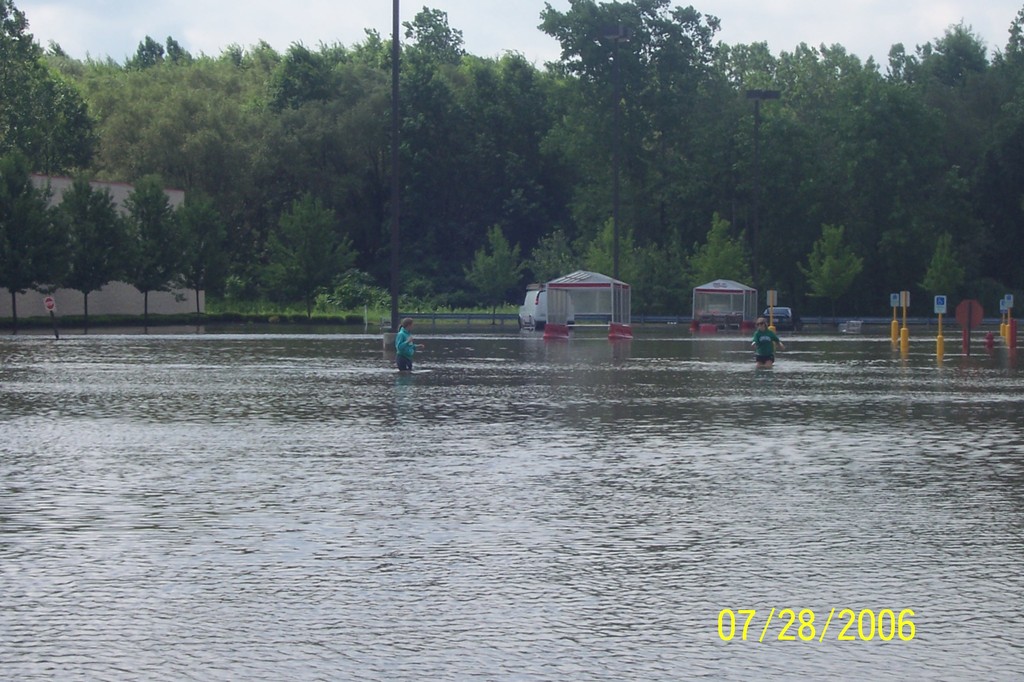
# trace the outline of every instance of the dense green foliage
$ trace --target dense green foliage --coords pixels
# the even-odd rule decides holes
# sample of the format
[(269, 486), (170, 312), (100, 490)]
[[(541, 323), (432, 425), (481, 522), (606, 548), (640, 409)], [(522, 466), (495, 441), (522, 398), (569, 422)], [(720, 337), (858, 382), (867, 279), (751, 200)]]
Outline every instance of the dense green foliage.
[[(517, 53), (487, 59), (465, 53), (461, 34), (442, 12), (425, 8), (405, 25), (401, 62), (401, 279), (403, 295), (434, 307), (495, 305), (495, 295), (478, 275), (493, 256), (495, 232), (520, 248), (526, 267), (510, 263), (511, 289), (582, 266), (611, 274), (612, 148), (619, 144), (620, 176), (619, 244), (621, 278), (634, 283), (633, 306), (640, 313), (687, 313), (690, 287), (718, 277), (738, 278), (761, 289), (778, 289), (780, 303), (822, 314), (838, 297), (851, 314), (884, 310), (891, 291), (957, 284), (962, 295), (992, 290), (1024, 294), (1024, 11), (1008, 19), (1010, 41), (994, 53), (963, 23), (911, 52), (895, 44), (887, 65), (864, 62), (841, 47), (800, 45), (774, 55), (765, 44), (717, 44), (718, 19), (664, 0), (572, 0), (565, 13), (546, 7), (539, 25), (561, 45), (561, 59), (539, 68)], [(390, 187), (390, 50), (375, 31), (357, 45), (292, 46), (282, 55), (265, 44), (228, 47), (220, 56), (192, 56), (170, 37), (163, 46), (147, 36), (127, 63), (71, 59), (57, 45), (42, 53), (10, 0), (0, 0), (4, 21), (0, 44), (0, 151), (19, 150), (39, 172), (85, 173), (94, 179), (138, 183), (149, 175), (204, 199), (204, 210), (191, 218), (183, 255), (138, 254), (127, 268), (145, 287), (160, 288), (176, 273), (191, 286), (239, 300), (289, 300), (310, 309), (317, 297), (378, 302), (389, 281)], [(841, 224), (842, 263), (861, 265), (831, 279), (847, 284), (842, 292), (823, 289), (824, 243)], [(780, 99), (761, 102), (756, 132), (749, 89), (778, 89)], [(300, 245), (299, 238), (321, 240), (323, 253)], [(26, 111), (53, 112), (23, 121)], [(956, 269), (947, 279), (934, 267)]]

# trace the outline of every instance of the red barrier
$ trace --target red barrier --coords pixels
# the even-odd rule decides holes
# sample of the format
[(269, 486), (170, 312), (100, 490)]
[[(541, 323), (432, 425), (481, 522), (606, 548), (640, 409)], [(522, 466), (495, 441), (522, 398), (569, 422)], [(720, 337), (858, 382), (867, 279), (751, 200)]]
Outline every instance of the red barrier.
[(609, 340), (628, 340), (633, 338), (633, 334), (630, 326), (619, 323), (610, 323), (609, 328)]
[(569, 340), (569, 328), (567, 324), (555, 324), (549, 323), (545, 325), (543, 337), (544, 340)]

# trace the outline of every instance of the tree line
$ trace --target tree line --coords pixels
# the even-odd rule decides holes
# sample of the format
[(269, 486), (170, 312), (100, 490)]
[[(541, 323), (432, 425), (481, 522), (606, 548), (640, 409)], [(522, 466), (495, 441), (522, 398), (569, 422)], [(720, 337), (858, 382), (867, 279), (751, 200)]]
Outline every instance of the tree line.
[[(1008, 19), (1008, 42), (992, 53), (967, 24), (959, 23), (923, 46), (892, 45), (886, 65), (862, 60), (839, 45), (802, 45), (776, 54), (764, 43), (729, 45), (716, 41), (718, 18), (662, 0), (608, 3), (573, 0), (565, 12), (545, 6), (538, 28), (560, 42), (560, 59), (538, 67), (516, 52), (489, 59), (469, 54), (444, 12), (425, 8), (404, 24), (400, 74), (401, 279), (404, 308), (493, 306), (516, 299), (524, 283), (552, 278), (580, 267), (610, 274), (617, 259), (620, 278), (632, 284), (636, 312), (686, 314), (692, 286), (723, 277), (779, 292), (779, 301), (810, 312), (868, 314), (886, 308), (889, 292), (904, 290), (997, 300), (1008, 292), (1021, 294), (1024, 273), (1024, 9)], [(174, 253), (207, 265), (190, 283), (226, 300), (301, 302), (310, 313), (319, 300), (355, 307), (384, 301), (389, 280), (391, 55), (389, 41), (370, 29), (356, 45), (292, 46), (282, 54), (265, 44), (228, 47), (218, 56), (192, 55), (170, 36), (162, 44), (147, 36), (126, 62), (71, 58), (57, 45), (37, 46), (13, 1), (0, 0), (4, 20), (0, 44), (0, 153), (21, 155), (11, 178), (25, 170), (139, 184), (149, 177), (183, 190), (200, 213)], [(0, 247), (0, 275), (20, 288), (34, 285), (7, 273), (22, 267)], [(166, 259), (162, 254), (120, 249), (136, 269)], [(177, 264), (141, 285), (183, 278), (186, 267)], [(778, 92), (778, 99), (751, 100), (757, 91)], [(0, 232), (13, 229), (5, 207)], [(613, 205), (615, 175), (619, 175), (619, 206)], [(70, 223), (54, 225), (70, 238)]]

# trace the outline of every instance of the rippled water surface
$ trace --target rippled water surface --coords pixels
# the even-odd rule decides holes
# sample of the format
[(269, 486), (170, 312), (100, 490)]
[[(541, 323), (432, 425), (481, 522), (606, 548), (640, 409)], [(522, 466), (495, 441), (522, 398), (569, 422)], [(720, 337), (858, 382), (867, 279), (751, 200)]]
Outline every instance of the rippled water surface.
[[(774, 371), (754, 371), (745, 339), (641, 331), (631, 344), (584, 337), (550, 344), (531, 334), (426, 334), (414, 376), (393, 372), (378, 336), (349, 334), (104, 335), (0, 338), (0, 678), (15, 680), (382, 680), (1019, 679), (1024, 675), (1024, 375), (1003, 349), (935, 360), (933, 341), (916, 340), (906, 358), (893, 352), (888, 339), (792, 336)], [(885, 619), (881, 633), (867, 626), (884, 608), (905, 616), (901, 638)], [(786, 608), (813, 610), (813, 638), (799, 618), (784, 632)], [(842, 609), (868, 613), (844, 633), (857, 641), (841, 641)], [(723, 608), (740, 618), (735, 634), (718, 628)], [(743, 642), (741, 610), (756, 610)]]

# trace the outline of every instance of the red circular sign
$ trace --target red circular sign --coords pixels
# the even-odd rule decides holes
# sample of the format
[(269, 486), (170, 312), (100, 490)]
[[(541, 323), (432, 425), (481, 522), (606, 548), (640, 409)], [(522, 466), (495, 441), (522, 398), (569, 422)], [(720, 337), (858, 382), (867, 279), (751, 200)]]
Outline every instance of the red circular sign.
[(49, 311), (53, 311), (55, 308), (55, 299), (51, 296), (47, 296), (44, 300), (44, 304), (45, 308)]
[(967, 299), (959, 303), (956, 309), (955, 316), (957, 321), (961, 326), (970, 328), (977, 327), (981, 324), (983, 317), (983, 310), (979, 301), (972, 299)]

